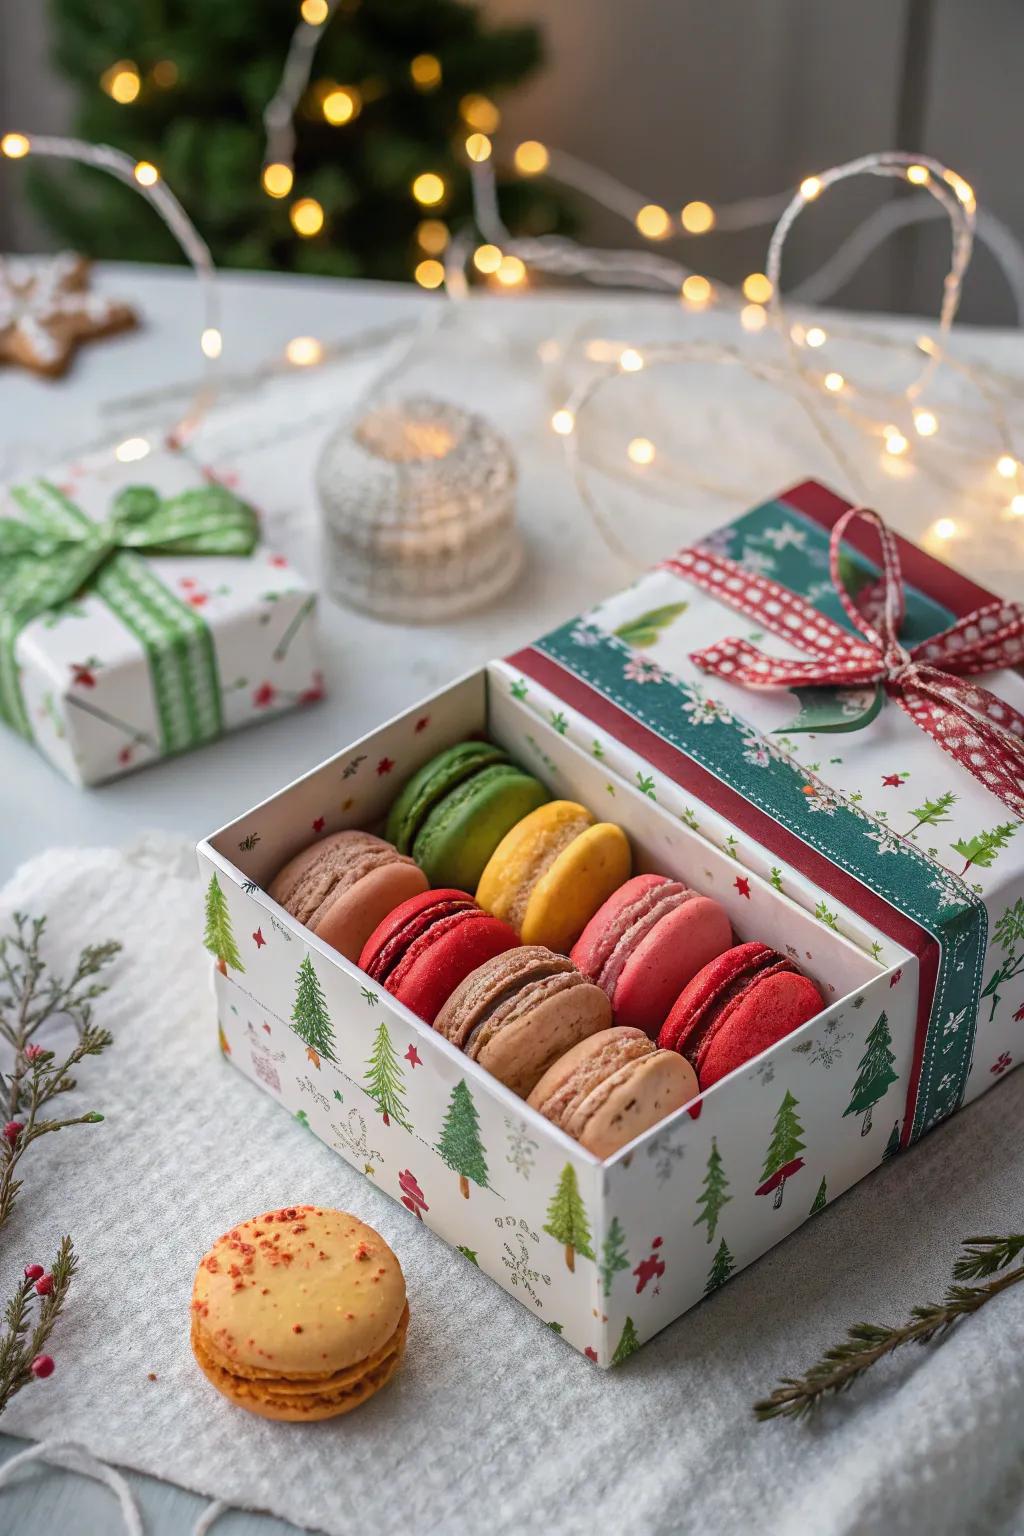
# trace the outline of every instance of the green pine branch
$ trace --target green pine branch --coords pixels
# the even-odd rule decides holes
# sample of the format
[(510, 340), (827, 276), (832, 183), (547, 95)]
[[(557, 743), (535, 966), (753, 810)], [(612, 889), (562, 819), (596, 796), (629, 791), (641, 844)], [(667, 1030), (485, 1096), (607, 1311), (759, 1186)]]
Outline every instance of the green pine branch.
[(957, 795), (951, 791), (943, 792), (935, 801), (926, 798), (922, 806), (915, 809), (911, 812), (917, 819), (909, 832), (915, 832), (922, 824), (937, 825), (952, 820), (950, 816), (946, 814), (957, 800)]
[(0, 1415), (14, 1395), (34, 1379), (33, 1363), (38, 1360), (63, 1308), (78, 1263), (70, 1236), (64, 1236), (49, 1273), (52, 1286), (43, 1296), (33, 1323), (33, 1306), (39, 1296), (35, 1277), (40, 1271), (25, 1276), (8, 1302), (4, 1312), (5, 1330), (0, 1336)]
[(961, 876), (974, 864), (982, 868), (989, 868), (1000, 850), (1004, 848), (1017, 829), (1018, 823), (1006, 823), (967, 839), (959, 839), (950, 846), (966, 860)]
[(914, 1307), (907, 1323), (897, 1327), (860, 1322), (849, 1327), (845, 1340), (827, 1351), (802, 1377), (785, 1377), (769, 1396), (754, 1403), (753, 1413), (761, 1422), (780, 1417), (804, 1417), (828, 1395), (847, 1391), (870, 1367), (905, 1344), (915, 1342), (923, 1344), (942, 1336), (962, 1318), (970, 1315), (1005, 1290), (1024, 1280), (1024, 1261), (1009, 1269), (1024, 1251), (1024, 1233), (1004, 1237), (984, 1236), (964, 1238), (962, 1255), (953, 1268), (954, 1282), (984, 1278), (984, 1284), (973, 1286), (954, 1283), (948, 1287), (943, 1301)]

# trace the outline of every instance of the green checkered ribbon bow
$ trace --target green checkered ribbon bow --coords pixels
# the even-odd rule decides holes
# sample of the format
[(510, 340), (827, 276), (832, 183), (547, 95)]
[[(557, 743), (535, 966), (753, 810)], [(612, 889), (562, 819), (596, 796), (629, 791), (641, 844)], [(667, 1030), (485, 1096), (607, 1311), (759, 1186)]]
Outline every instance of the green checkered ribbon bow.
[(11, 489), (25, 519), (0, 518), (0, 717), (30, 739), (33, 733), (21, 691), (15, 650), (19, 633), (29, 622), (85, 589), (96, 593), (143, 646), (153, 683), (163, 753), (182, 750), (218, 736), (222, 730), (221, 695), (212, 636), (203, 618), (161, 583), (141, 555), (249, 555), (259, 539), (255, 511), (223, 487), (212, 483), (163, 500), (152, 486), (127, 486), (115, 496), (107, 522), (94, 522), (51, 483), (38, 480)]

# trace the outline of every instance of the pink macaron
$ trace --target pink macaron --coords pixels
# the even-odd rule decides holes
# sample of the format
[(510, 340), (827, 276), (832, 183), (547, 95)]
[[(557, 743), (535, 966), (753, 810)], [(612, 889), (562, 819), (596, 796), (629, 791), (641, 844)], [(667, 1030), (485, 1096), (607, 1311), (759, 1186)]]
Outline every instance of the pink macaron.
[(670, 1011), (657, 1040), (660, 1047), (677, 1051), (695, 1067), (702, 1091), (809, 1021), (825, 1006), (817, 986), (797, 969), (793, 962), (761, 942), (740, 944), (711, 960), (685, 988)]
[(607, 899), (587, 925), (570, 955), (580, 971), (603, 988), (611, 1000), (617, 1026), (640, 1029), (654, 1039), (680, 992), (707, 963), (731, 947), (734, 938), (729, 917), (721, 903), (688, 889), (683, 883), (658, 874), (643, 874), (630, 879)]
[(467, 893), (453, 889), (430, 890), (405, 901), (380, 923), (366, 943), (358, 959), (361, 969), (420, 1017), (431, 1025), (444, 1003), (466, 977), (486, 961), (520, 944), (512, 927), (484, 912)]
[(354, 963), (373, 930), (397, 905), (427, 889), (427, 877), (411, 858), (400, 854), (394, 846), (369, 832), (347, 829), (320, 839), (291, 858), (270, 883), (268, 892), (287, 912)]

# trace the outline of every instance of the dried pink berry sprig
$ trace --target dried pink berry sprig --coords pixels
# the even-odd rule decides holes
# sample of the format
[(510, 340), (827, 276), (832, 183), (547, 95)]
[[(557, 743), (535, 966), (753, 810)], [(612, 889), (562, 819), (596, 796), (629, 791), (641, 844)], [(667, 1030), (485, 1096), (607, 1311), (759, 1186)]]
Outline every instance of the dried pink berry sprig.
[(53, 1373), (56, 1363), (43, 1349), (62, 1309), (77, 1263), (70, 1236), (64, 1236), (49, 1273), (39, 1263), (25, 1266), (23, 1278), (8, 1303), (4, 1313), (5, 1329), (0, 1336), (0, 1415), (14, 1395), (33, 1380), (43, 1380)]
[[(43, 1112), (55, 1098), (76, 1088), (73, 1070), (86, 1056), (99, 1055), (111, 1042), (111, 1035), (93, 1023), (93, 1001), (107, 990), (107, 983), (96, 978), (122, 948), (116, 941), (84, 947), (72, 974), (66, 979), (51, 974), (40, 950), (47, 920), (14, 913), (12, 932), (0, 937), (0, 1037), (13, 1049), (13, 1070), (0, 1077), (0, 1115), (6, 1110), (7, 1119), (0, 1132), (0, 1230), (9, 1218), (22, 1184), (15, 1171), (27, 1148), (42, 1135), (74, 1125), (100, 1122), (104, 1116), (92, 1110), (74, 1117), (54, 1117)], [(66, 1054), (47, 1049), (32, 1038), (47, 1020), (68, 1020), (78, 1037)]]

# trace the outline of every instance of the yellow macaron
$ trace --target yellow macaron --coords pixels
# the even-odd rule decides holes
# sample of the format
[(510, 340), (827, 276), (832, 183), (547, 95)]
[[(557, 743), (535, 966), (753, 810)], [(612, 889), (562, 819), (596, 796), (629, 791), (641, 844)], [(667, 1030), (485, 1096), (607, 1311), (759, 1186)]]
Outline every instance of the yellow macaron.
[(404, 1278), (395, 1254), (374, 1230), (345, 1212), (305, 1205), (276, 1210), (243, 1222), (220, 1237), (199, 1264), (193, 1291), (191, 1340), (194, 1356), (207, 1379), (234, 1404), (260, 1416), (277, 1420), (307, 1422), (343, 1415), (366, 1400), (388, 1381), (401, 1362), (409, 1318)]
[(612, 823), (599, 823), (583, 805), (559, 799), (545, 804), (525, 817), (501, 840), (484, 870), (475, 896), (480, 907), (512, 925), (526, 945), (542, 945), (558, 952), (567, 952), (603, 902), (631, 875), (631, 853), (624, 831)]

